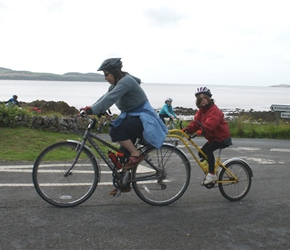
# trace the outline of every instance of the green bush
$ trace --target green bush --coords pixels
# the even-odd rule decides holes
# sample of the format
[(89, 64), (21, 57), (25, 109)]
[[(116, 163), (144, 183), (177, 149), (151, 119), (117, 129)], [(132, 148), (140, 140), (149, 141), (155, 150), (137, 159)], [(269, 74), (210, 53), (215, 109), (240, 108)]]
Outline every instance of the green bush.
[[(252, 119), (248, 116), (244, 115), (243, 116), (239, 116), (234, 119), (229, 120), (228, 123), (231, 133), (231, 137), (236, 138), (259, 138), (280, 139), (290, 139), (290, 125), (286, 120), (280, 119), (278, 124), (274, 122), (268, 122), (256, 121)], [(190, 121), (184, 121), (182, 126), (186, 127)]]
[(281, 121), (278, 125), (275, 123), (261, 123), (246, 121), (242, 119), (237, 119), (229, 122), (229, 125), (232, 137), (243, 138), (260, 138), (281, 139), (290, 139), (290, 127), (288, 123)]
[(20, 108), (16, 106), (8, 107), (6, 105), (2, 104), (0, 104), (0, 126), (5, 127), (14, 127), (17, 125), (17, 121), (19, 118), (20, 117), (27, 116), (25, 117), (31, 118), (33, 113), (26, 109)]

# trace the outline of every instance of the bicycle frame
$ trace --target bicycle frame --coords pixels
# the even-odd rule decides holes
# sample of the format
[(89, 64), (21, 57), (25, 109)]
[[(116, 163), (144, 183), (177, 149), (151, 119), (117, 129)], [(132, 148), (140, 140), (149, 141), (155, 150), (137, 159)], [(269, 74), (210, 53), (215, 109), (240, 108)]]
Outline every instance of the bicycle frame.
[[(195, 154), (192, 148), (193, 147), (199, 152), (202, 154), (205, 159), (207, 159), (206, 155), (198, 145), (192, 140), (196, 135), (197, 134), (189, 135), (181, 130), (177, 129), (172, 129), (174, 130), (169, 130), (169, 134), (166, 136), (169, 138), (175, 138), (181, 141), (183, 144), (187, 149), (201, 169), (206, 175), (206, 171), (204, 170), (200, 160), (199, 159)], [(220, 159), (221, 157), (221, 153), (222, 149), (219, 149), (219, 153), (217, 157), (216, 156), (215, 166), (215, 170), (217, 170), (219, 166), (220, 167), (225, 169), (226, 173), (231, 177), (231, 180), (227, 181), (216, 181), (216, 183), (234, 183), (238, 181), (238, 179), (226, 166), (226, 164), (222, 163)], [(175, 145), (177, 146), (177, 141), (175, 141)]]
[[(80, 146), (78, 149), (79, 153), (76, 157), (76, 158), (70, 169), (67, 170), (66, 174), (67, 176), (72, 169), (73, 169), (74, 165), (77, 161), (80, 153), (83, 147), (85, 147), (92, 152), (93, 155), (95, 155), (94, 153), (86, 144), (87, 140), (91, 144), (98, 154), (101, 157), (112, 172), (117, 178), (117, 179), (121, 179), (123, 177), (121, 174), (111, 161), (101, 149), (97, 143), (94, 141), (96, 140), (113, 150), (120, 153), (123, 153), (120, 149), (109, 143), (101, 138), (95, 134), (91, 132), (91, 130), (95, 125), (97, 121), (94, 119), (88, 117), (89, 121), (90, 121), (88, 126), (84, 134), (83, 138), (81, 142), (79, 141), (67, 140), (69, 141), (78, 143)], [(137, 178), (134, 180), (126, 180), (130, 182), (142, 180), (149, 180), (153, 178), (156, 179), (156, 175), (155, 174), (153, 175), (149, 175), (141, 178)], [(148, 162), (145, 156), (144, 161), (145, 161), (154, 169), (155, 169), (157, 173), (160, 173), (160, 169), (159, 169), (153, 164), (149, 161)], [(146, 146), (142, 145), (137, 149), (141, 151), (146, 148)]]
[(180, 123), (182, 123), (182, 121), (179, 121), (181, 120), (177, 118), (177, 119), (168, 118), (167, 122), (165, 123), (166, 127), (170, 130), (176, 129), (178, 127), (177, 125), (181, 126), (180, 125)]

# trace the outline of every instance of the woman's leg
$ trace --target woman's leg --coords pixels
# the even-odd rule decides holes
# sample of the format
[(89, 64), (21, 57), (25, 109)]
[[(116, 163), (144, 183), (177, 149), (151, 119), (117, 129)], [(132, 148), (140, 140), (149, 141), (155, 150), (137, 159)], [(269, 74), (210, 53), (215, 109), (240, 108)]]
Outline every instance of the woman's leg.
[(137, 150), (135, 146), (131, 140), (125, 140), (123, 141), (118, 141), (118, 142), (121, 146), (125, 148), (129, 151), (131, 156), (139, 156), (140, 154), (138, 150)]
[(131, 117), (129, 116), (122, 122), (118, 128), (114, 128), (112, 127), (110, 131), (110, 135), (112, 139), (113, 143), (117, 141), (122, 147), (129, 151), (130, 155), (128, 162), (126, 164), (125, 169), (128, 168), (136, 166), (137, 164), (143, 160), (143, 155), (140, 155), (139, 151), (136, 148), (134, 144), (135, 143), (137, 138), (142, 139), (143, 135), (143, 125), (139, 117)]

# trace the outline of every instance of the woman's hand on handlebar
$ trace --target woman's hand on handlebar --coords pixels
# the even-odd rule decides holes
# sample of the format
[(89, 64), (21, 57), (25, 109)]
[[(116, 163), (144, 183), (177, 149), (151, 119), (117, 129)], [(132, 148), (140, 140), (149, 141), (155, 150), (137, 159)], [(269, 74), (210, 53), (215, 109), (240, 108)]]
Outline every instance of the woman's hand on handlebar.
[(80, 109), (80, 113), (84, 112), (88, 115), (92, 115), (93, 114), (91, 106), (85, 106), (87, 107), (83, 108)]

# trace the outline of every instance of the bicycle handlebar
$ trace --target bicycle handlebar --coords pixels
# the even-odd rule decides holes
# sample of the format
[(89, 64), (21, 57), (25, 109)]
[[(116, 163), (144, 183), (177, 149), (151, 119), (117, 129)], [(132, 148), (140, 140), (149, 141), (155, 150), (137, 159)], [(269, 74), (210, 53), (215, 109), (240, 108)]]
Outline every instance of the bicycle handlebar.
[[(102, 113), (101, 113), (98, 115), (97, 115), (99, 119), (102, 115), (106, 115), (112, 117), (113, 117), (113, 115), (110, 110), (109, 108), (106, 112)], [(80, 116), (83, 117), (88, 117), (88, 115), (86, 111), (82, 109), (80, 111)]]
[(81, 118), (82, 117), (87, 117), (87, 113), (83, 110), (81, 110), (79, 114)]
[(180, 129), (182, 130), (183, 129), (182, 120), (179, 122)]

